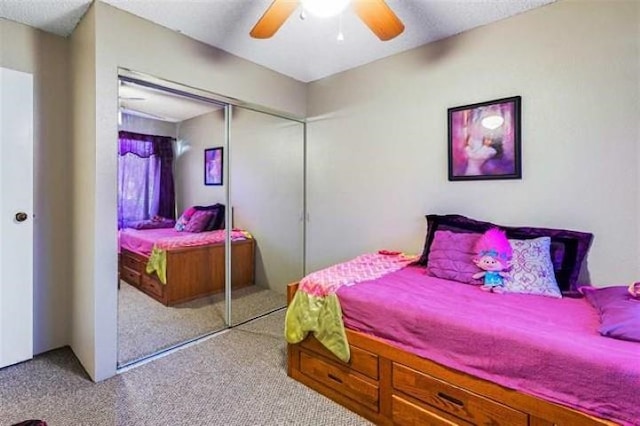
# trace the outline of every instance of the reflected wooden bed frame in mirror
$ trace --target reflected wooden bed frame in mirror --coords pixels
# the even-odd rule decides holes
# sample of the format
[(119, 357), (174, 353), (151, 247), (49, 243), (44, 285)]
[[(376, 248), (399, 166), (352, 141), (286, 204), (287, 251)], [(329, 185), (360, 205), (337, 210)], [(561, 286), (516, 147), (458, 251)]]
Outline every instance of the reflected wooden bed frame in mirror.
[[(167, 284), (162, 284), (155, 273), (149, 274), (145, 271), (148, 258), (123, 248), (119, 257), (119, 277), (123, 280), (166, 306), (170, 306), (207, 296), (223, 292), (225, 287), (225, 247), (224, 243), (203, 246), (176, 248), (166, 251), (166, 264)], [(254, 263), (255, 239), (232, 241), (232, 269), (231, 273), (233, 290), (254, 284)]]

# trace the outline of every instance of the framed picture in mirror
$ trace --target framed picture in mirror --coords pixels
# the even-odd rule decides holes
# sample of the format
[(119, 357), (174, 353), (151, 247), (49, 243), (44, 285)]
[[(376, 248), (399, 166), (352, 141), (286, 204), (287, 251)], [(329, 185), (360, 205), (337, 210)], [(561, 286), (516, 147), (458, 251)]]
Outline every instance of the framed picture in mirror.
[(204, 185), (210, 185), (219, 186), (223, 185), (223, 147), (205, 149), (204, 154)]

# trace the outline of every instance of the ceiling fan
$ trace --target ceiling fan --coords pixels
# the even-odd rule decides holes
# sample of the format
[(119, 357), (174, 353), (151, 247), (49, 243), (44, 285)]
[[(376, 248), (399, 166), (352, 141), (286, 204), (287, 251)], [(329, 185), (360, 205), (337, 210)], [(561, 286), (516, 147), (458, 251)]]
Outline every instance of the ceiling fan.
[[(302, 4), (304, 9), (319, 16), (332, 16), (338, 14), (351, 3), (356, 13), (375, 35), (383, 41), (390, 40), (402, 33), (404, 29), (404, 25), (387, 4), (384, 0), (336, 0), (332, 2), (327, 0), (274, 0), (252, 29), (250, 35), (255, 38), (263, 39), (272, 37), (284, 23), (289, 16)], [(327, 3), (336, 3), (336, 10), (323, 15), (322, 10), (315, 14), (316, 6), (329, 4)]]

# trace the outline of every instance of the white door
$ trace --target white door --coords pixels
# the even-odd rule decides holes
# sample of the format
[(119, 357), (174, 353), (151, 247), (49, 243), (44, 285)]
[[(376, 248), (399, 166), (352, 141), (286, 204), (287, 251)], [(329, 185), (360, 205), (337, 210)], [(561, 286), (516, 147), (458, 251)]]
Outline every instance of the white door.
[(0, 68), (0, 202), (0, 368), (32, 358), (33, 354), (33, 160), (33, 75), (4, 68)]

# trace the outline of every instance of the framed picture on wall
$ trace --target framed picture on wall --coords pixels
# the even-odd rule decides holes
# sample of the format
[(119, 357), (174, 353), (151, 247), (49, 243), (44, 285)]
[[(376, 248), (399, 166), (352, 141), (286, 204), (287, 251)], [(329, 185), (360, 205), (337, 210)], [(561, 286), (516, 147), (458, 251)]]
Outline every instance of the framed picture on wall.
[(223, 147), (205, 149), (204, 154), (204, 185), (223, 185)]
[(506, 98), (452, 108), (448, 108), (448, 181), (482, 180), (495, 179), (521, 179), (521, 96)]

